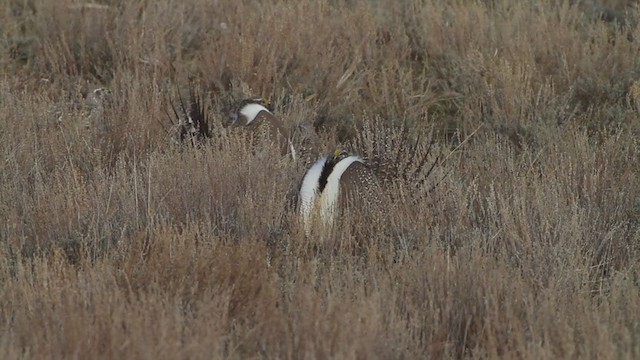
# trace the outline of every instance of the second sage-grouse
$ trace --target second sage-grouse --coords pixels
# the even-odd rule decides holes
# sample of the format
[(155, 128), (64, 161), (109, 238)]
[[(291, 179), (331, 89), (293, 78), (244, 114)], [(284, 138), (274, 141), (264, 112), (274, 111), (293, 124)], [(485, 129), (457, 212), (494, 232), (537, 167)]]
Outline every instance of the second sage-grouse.
[(296, 152), (291, 140), (290, 133), (280, 120), (272, 112), (269, 102), (261, 98), (252, 98), (241, 101), (230, 114), (231, 120), (230, 127), (242, 127), (247, 130), (253, 139), (252, 143), (256, 146), (263, 146), (269, 142), (277, 145), (283, 154), (289, 154), (295, 161), (296, 157)]

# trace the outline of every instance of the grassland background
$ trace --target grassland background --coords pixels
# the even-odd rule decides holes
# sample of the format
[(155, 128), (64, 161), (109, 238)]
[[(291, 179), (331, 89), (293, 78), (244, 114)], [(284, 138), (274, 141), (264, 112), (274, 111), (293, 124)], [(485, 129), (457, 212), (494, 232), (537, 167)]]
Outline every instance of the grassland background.
[[(640, 359), (640, 99), (639, 6), (633, 1), (316, 1), (186, 0), (80, 2), (67, 0), (4, 1), (0, 16), (0, 358), (205, 358), (613, 358)], [(319, 247), (305, 237), (285, 195), (296, 186), (305, 168), (275, 155), (272, 162), (255, 158), (241, 143), (228, 139), (195, 147), (176, 146), (167, 138), (166, 102), (192, 79), (207, 93), (213, 126), (224, 122), (223, 102), (241, 94), (272, 97), (278, 114), (291, 126), (305, 119), (313, 119), (329, 145), (349, 139), (363, 122), (377, 118), (389, 124), (407, 123), (416, 134), (435, 127), (437, 143), (445, 150), (456, 149), (442, 166), (449, 174), (433, 195), (414, 207), (395, 207), (389, 227), (369, 238), (363, 253), (351, 251), (354, 240), (348, 226)], [(103, 108), (88, 104), (84, 97), (94, 86), (106, 86), (113, 94)]]

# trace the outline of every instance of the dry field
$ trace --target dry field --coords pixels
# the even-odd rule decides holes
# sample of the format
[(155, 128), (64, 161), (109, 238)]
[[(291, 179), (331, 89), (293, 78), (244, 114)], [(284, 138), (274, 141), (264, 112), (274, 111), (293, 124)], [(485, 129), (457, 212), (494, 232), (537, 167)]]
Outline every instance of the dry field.
[[(512, 358), (639, 359), (640, 355), (640, 86), (640, 8), (635, 1), (322, 0), (278, 1), (222, 0), (152, 1), (4, 0), (0, 17), (0, 358), (67, 359), (166, 359), (269, 358), (314, 359)], [(305, 169), (274, 150), (259, 157), (223, 129), (228, 101), (245, 96), (271, 97), (277, 114), (292, 128), (305, 119), (313, 121), (328, 148), (352, 140), (365, 124), (407, 125), (414, 135), (432, 132), (442, 158), (437, 173), (446, 175), (435, 190), (416, 204), (390, 204), (384, 222), (376, 225), (348, 215), (333, 232), (305, 235), (290, 199)], [(166, 109), (192, 82), (204, 94), (215, 138), (197, 146), (171, 142)], [(104, 103), (94, 103), (88, 95), (96, 87), (107, 87)]]

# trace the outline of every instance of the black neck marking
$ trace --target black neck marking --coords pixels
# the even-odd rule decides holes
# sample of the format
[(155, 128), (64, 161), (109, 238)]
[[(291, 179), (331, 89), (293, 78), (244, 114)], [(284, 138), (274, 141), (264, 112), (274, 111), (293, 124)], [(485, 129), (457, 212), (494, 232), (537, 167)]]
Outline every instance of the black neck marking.
[(318, 181), (319, 181), (318, 187), (320, 194), (324, 190), (327, 184), (328, 178), (337, 163), (332, 157), (330, 157), (325, 161), (325, 165), (324, 165), (320, 176)]

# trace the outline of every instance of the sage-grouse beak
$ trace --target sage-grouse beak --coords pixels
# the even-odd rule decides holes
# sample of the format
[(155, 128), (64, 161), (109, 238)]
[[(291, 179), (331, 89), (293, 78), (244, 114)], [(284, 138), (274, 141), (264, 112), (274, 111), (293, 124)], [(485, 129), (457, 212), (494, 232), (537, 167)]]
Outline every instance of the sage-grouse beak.
[(335, 150), (332, 158), (332, 161), (334, 165), (350, 156), (349, 152), (345, 149), (341, 148), (339, 148)]

